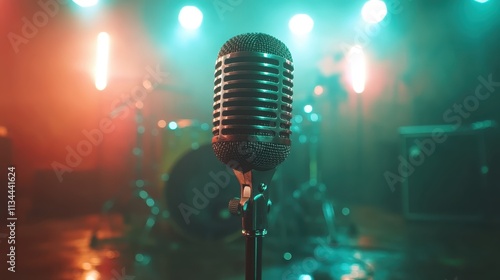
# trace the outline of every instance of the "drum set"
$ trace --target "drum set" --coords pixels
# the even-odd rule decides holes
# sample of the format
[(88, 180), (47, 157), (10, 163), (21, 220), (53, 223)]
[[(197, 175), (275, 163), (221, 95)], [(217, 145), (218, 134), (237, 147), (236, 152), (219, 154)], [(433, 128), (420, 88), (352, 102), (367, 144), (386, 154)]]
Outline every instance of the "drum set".
[[(132, 224), (135, 240), (146, 240), (153, 227), (162, 221), (180, 238), (196, 242), (230, 242), (241, 236), (241, 219), (230, 215), (227, 204), (231, 199), (240, 195), (239, 183), (232, 170), (222, 163), (215, 157), (211, 144), (212, 133), (210, 124), (191, 119), (179, 119), (168, 122), (158, 134), (161, 138), (159, 162), (155, 172), (157, 178), (149, 181), (143, 179), (145, 172), (143, 162), (137, 165), (136, 172), (138, 177), (132, 185), (132, 199), (135, 203), (127, 203), (125, 211), (141, 217), (140, 221)], [(327, 198), (325, 184), (321, 183), (318, 156), (320, 117), (313, 113), (295, 116), (292, 129), (292, 152), (285, 162), (278, 167), (270, 186), (270, 197), (273, 202), (268, 218), (269, 238), (275, 237), (278, 243), (288, 246), (307, 235), (325, 235), (330, 243), (336, 242), (335, 217), (334, 205)], [(103, 207), (103, 217), (113, 207), (117, 198), (108, 201)], [(138, 133), (138, 143), (143, 143)], [(97, 239), (97, 230), (92, 238)]]
[[(172, 121), (162, 134), (163, 152), (162, 177), (164, 182), (162, 191), (169, 222), (179, 235), (199, 241), (229, 241), (241, 236), (241, 219), (230, 215), (228, 209), (229, 200), (240, 195), (239, 184), (232, 171), (215, 157), (210, 143), (212, 134), (210, 124), (186, 119)], [(296, 239), (309, 235), (323, 234), (329, 242), (336, 243), (335, 216), (334, 205), (326, 197), (326, 186), (320, 181), (318, 154), (320, 117), (315, 113), (303, 114), (294, 118), (292, 153), (282, 166), (279, 166), (270, 186), (270, 196), (273, 202), (273, 206), (269, 214), (269, 237), (285, 243), (293, 243)], [(308, 228), (321, 229), (316, 231), (308, 230)]]

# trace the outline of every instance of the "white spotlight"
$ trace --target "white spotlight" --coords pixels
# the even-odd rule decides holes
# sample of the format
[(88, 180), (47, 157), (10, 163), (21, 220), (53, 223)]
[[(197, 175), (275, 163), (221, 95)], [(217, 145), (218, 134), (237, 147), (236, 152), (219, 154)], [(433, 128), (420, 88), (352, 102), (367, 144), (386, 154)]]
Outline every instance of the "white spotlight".
[(108, 68), (109, 54), (110, 38), (109, 34), (105, 32), (98, 33), (97, 42), (97, 54), (95, 74), (95, 85), (97, 89), (101, 91), (105, 89), (107, 85)]
[(380, 0), (368, 0), (364, 5), (361, 12), (363, 18), (365, 22), (372, 24), (374, 24), (380, 22), (384, 19), (387, 14), (387, 8), (386, 3)]
[(360, 94), (365, 90), (366, 76), (366, 63), (364, 54), (363, 50), (361, 46), (355, 46), (351, 48), (348, 56), (349, 66), (350, 77), (353, 89), (356, 93)]
[(195, 30), (199, 28), (200, 27), (203, 20), (203, 14), (197, 7), (193, 6), (185, 6), (180, 10), (178, 18), (179, 22), (184, 29), (191, 30)]
[(72, 1), (81, 7), (85, 7), (83, 8), (94, 6), (98, 3), (98, 0), (74, 0)]
[(313, 20), (309, 15), (305, 14), (296, 14), (290, 19), (289, 24), (289, 28), (291, 32), (297, 35), (304, 35), (310, 33), (312, 30), (314, 25), (314, 21)]

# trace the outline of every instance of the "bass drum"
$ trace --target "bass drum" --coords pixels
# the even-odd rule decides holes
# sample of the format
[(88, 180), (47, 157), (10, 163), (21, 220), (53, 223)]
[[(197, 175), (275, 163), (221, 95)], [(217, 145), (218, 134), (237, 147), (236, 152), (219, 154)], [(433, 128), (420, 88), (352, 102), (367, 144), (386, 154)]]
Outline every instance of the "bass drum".
[(228, 208), (229, 199), (240, 196), (240, 189), (239, 184), (231, 169), (229, 169), (216, 158), (210, 143), (188, 152), (173, 166), (164, 190), (166, 206), (170, 214), (170, 220), (182, 236), (192, 240), (205, 241), (231, 241), (241, 235), (241, 218), (230, 215)]

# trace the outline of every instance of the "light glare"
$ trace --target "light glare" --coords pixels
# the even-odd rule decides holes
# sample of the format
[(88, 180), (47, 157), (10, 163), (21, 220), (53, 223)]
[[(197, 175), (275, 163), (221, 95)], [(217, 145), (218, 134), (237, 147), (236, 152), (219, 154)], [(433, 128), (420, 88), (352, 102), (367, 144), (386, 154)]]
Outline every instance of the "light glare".
[(191, 30), (195, 30), (199, 28), (200, 27), (203, 20), (203, 15), (202, 13), (197, 7), (193, 6), (185, 6), (180, 10), (178, 18), (179, 22), (184, 29)]
[(110, 38), (108, 33), (104, 32), (98, 33), (97, 42), (97, 56), (95, 74), (95, 85), (97, 89), (101, 91), (105, 89), (107, 85), (107, 83), (109, 52)]
[(83, 8), (94, 6), (100, 1), (97, 0), (74, 0), (72, 1), (81, 7), (85, 7)]
[(380, 0), (368, 0), (364, 5), (361, 12), (362, 17), (364, 21), (370, 24), (374, 24), (380, 22), (384, 19), (387, 14), (387, 8), (386, 3)]
[(349, 64), (350, 76), (353, 89), (356, 93), (360, 94), (365, 90), (366, 76), (366, 63), (364, 53), (362, 47), (358, 46), (351, 47), (349, 54)]
[(309, 15), (305, 14), (296, 14), (290, 19), (289, 24), (289, 28), (291, 32), (297, 35), (303, 35), (307, 34), (311, 32), (314, 26), (314, 22), (312, 18)]

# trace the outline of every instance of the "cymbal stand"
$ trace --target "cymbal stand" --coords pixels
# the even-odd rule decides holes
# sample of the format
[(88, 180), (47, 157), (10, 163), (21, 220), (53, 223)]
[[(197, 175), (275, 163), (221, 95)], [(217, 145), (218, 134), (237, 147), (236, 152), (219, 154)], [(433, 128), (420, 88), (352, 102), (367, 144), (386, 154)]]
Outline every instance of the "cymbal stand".
[[(147, 186), (147, 182), (145, 179), (143, 162), (144, 160), (144, 139), (145, 128), (143, 124), (144, 122), (144, 117), (142, 111), (143, 104), (136, 104), (135, 116), (136, 128), (136, 147), (134, 147), (132, 152), (136, 158), (135, 169), (135, 178), (132, 189), (133, 196), (130, 200), (129, 203), (135, 198), (140, 198), (148, 208), (149, 214), (142, 228), (142, 232), (140, 234), (139, 243), (145, 240), (155, 224), (158, 218), (160, 211), (158, 204), (155, 200), (145, 188)], [(108, 200), (103, 204), (101, 212), (101, 217), (106, 216), (117, 203), (120, 197), (124, 195), (122, 190), (121, 193)], [(91, 246), (95, 246), (101, 241), (98, 237), (99, 226), (92, 232), (91, 242)], [(122, 106), (126, 106), (129, 104), (122, 104)]]
[(320, 181), (319, 160), (318, 161), (319, 148), (321, 116), (313, 111), (305, 115), (303, 122), (309, 122), (310, 126), (310, 130), (305, 132), (304, 137), (309, 149), (309, 180), (301, 185), (299, 189), (294, 192), (293, 197), (298, 198), (303, 197), (306, 192), (310, 193), (310, 192), (314, 193), (314, 197), (320, 198), (322, 209), (323, 218), (327, 232), (327, 239), (329, 243), (337, 243), (337, 233), (335, 225), (335, 211), (332, 202), (326, 199), (326, 185)]

